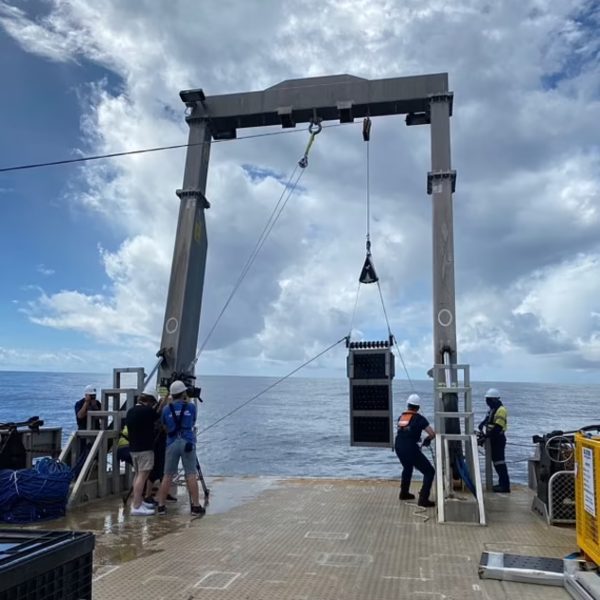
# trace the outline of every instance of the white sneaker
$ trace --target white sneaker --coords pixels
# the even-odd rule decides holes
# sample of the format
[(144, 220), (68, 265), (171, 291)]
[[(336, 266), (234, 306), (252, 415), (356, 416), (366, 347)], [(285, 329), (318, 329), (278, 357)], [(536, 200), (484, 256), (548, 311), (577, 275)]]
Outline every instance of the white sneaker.
[(143, 507), (150, 509), (154, 511), (154, 510), (156, 507), (156, 505), (148, 502), (143, 501), (142, 504)]
[(146, 507), (143, 503), (137, 508), (131, 507), (130, 515), (135, 516), (151, 516), (155, 514), (154, 510)]

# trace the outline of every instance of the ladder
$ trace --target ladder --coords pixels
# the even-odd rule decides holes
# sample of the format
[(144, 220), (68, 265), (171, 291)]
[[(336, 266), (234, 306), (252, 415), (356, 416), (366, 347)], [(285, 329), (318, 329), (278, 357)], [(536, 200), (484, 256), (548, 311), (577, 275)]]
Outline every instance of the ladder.
[[(470, 380), (469, 366), (464, 364), (436, 364), (433, 368), (436, 443), (437, 504), (438, 522), (458, 522), (486, 525), (482, 482), (479, 465), (478, 448), (476, 439)], [(455, 477), (458, 473), (467, 486), (466, 494), (459, 496), (455, 493)], [(457, 411), (451, 411), (447, 409), (449, 401), (456, 403)], [(456, 420), (460, 425), (456, 433)]]
[[(136, 395), (143, 391), (144, 381), (144, 368), (115, 368), (113, 372), (113, 388), (101, 390), (100, 401), (101, 409), (97, 411), (88, 411), (86, 429), (73, 432), (61, 453), (60, 460), (73, 467), (84, 461), (70, 490), (68, 504), (69, 508), (91, 501), (119, 494), (129, 489), (133, 477), (130, 465), (126, 464), (122, 473), (117, 455), (118, 441), (126, 413), (134, 405)], [(135, 375), (135, 387), (122, 387), (122, 373), (131, 373)]]

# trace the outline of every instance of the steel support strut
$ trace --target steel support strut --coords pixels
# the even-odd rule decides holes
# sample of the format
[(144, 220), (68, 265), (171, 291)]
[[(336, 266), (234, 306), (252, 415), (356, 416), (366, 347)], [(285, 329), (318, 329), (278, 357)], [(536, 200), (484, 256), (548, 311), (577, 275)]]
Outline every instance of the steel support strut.
[[(447, 92), (430, 96), (429, 112), (431, 139), (431, 159), (432, 169), (428, 176), (427, 188), (432, 197), (433, 287), (434, 364), (456, 365), (457, 361), (455, 302), (453, 223), (452, 194), (454, 190), (456, 174), (451, 168), (450, 131), (450, 117), (452, 97), (451, 92)], [(443, 409), (447, 412), (456, 412), (458, 408), (458, 396), (452, 392), (443, 395)], [(458, 419), (445, 419), (445, 429), (446, 433), (460, 433), (460, 424)], [(456, 453), (462, 453), (461, 442), (452, 442), (450, 446), (451, 466), (455, 468)], [(449, 368), (446, 372), (446, 388), (456, 384), (456, 371)]]
[(180, 201), (180, 206), (171, 273), (161, 340), (161, 348), (164, 358), (159, 370), (158, 380), (159, 384), (168, 381), (174, 372), (194, 376), (192, 363), (196, 352), (203, 292), (207, 247), (206, 225), (204, 212), (209, 205), (205, 197), (211, 140), (211, 134), (207, 120), (191, 116), (187, 119), (190, 127), (185, 169), (182, 189), (177, 191)]

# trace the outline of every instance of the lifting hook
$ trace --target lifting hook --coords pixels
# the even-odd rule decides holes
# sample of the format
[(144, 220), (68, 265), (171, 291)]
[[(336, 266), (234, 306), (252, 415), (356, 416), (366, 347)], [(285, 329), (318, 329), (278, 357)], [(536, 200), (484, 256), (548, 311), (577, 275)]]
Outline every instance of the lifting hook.
[(305, 150), (304, 154), (297, 164), (304, 169), (308, 164), (308, 154), (316, 136), (322, 131), (321, 118), (316, 117), (311, 120), (308, 129), (310, 136), (307, 146)]

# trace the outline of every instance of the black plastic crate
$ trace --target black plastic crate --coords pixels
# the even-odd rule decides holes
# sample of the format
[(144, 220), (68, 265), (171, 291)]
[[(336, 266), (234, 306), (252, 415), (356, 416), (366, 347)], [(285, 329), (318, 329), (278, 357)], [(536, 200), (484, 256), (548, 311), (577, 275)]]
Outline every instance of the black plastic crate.
[(0, 600), (90, 600), (92, 596), (92, 582), (94, 534), (87, 532), (0, 529)]

